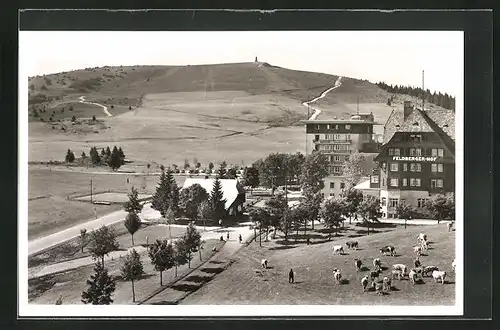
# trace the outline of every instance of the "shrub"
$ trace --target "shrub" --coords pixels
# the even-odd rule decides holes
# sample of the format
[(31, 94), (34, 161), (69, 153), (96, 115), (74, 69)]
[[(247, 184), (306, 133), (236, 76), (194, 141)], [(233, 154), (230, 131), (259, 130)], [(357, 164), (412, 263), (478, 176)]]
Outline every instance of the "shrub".
[(76, 116), (73, 115), (71, 120), (73, 121), (71, 122), (75, 122), (76, 120)]

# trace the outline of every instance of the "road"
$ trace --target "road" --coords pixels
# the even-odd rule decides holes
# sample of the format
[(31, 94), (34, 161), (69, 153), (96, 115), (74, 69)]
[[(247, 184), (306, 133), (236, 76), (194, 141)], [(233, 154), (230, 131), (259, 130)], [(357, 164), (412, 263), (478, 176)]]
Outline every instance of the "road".
[[(219, 239), (222, 234), (224, 240), (227, 240), (227, 232), (231, 233), (229, 239), (219, 252), (225, 255), (231, 255), (238, 251), (243, 245), (239, 243), (238, 236), (241, 233), (243, 241), (250, 239), (254, 231), (249, 229), (250, 223), (236, 227), (221, 228), (219, 227), (206, 227), (206, 231), (202, 231), (204, 228), (200, 228), (202, 240)], [(37, 267), (29, 269), (28, 274), (29, 279), (70, 270), (95, 263), (95, 261), (90, 257), (84, 257), (63, 262), (53, 264), (46, 266)], [(105, 257), (105, 262), (108, 260), (113, 260), (125, 256), (130, 250), (134, 249), (139, 253), (145, 252), (146, 248), (139, 245), (126, 250), (114, 251)]]
[[(28, 254), (31, 255), (49, 248), (78, 236), (81, 229), (85, 229), (90, 232), (103, 226), (107, 226), (124, 220), (127, 214), (124, 210), (120, 210), (111, 213), (95, 220), (80, 224), (53, 234), (33, 240), (28, 242)], [(152, 209), (150, 203), (146, 203), (140, 215), (141, 219), (146, 220), (146, 221), (160, 218), (161, 216), (159, 212)]]
[(341, 86), (341, 78), (343, 78), (339, 76), (337, 80), (335, 82), (334, 86), (330, 88), (325, 91), (319, 96), (309, 101), (303, 102), (302, 104), (306, 107), (311, 108), (315, 111), (314, 112), (309, 119), (310, 120), (315, 120), (321, 113), (321, 109), (310, 106), (310, 104), (315, 102), (320, 99), (324, 98), (329, 92)]
[(84, 96), (80, 96), (80, 101), (78, 102), (82, 103), (94, 105), (98, 106), (103, 108), (103, 110), (108, 117), (112, 117), (112, 114), (109, 112), (107, 107), (103, 105), (98, 103), (90, 102), (85, 101), (85, 97)]

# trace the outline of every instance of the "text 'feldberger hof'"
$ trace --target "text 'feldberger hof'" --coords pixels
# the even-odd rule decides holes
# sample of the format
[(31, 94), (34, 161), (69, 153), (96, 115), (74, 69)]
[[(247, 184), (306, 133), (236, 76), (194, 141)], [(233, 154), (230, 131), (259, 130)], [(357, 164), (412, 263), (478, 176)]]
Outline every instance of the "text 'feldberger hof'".
[(393, 160), (398, 161), (425, 161), (434, 162), (439, 157), (407, 157), (393, 156)]

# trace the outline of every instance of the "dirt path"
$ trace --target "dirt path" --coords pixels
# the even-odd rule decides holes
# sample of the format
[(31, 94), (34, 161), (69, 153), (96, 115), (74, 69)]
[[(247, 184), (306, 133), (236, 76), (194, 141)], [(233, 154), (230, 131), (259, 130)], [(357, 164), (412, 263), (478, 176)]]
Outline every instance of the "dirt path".
[(98, 103), (90, 102), (85, 101), (85, 96), (80, 96), (80, 101), (78, 102), (82, 103), (94, 105), (101, 107), (105, 113), (108, 117), (112, 117), (112, 114), (109, 112), (107, 107), (103, 105)]
[(343, 78), (339, 76), (337, 80), (335, 82), (334, 86), (330, 88), (325, 91), (319, 96), (309, 101), (303, 102), (302, 104), (306, 107), (311, 108), (315, 111), (314, 112), (309, 119), (310, 120), (315, 120), (321, 113), (321, 109), (310, 106), (310, 104), (315, 102), (323, 98), (331, 91), (341, 86), (341, 78)]

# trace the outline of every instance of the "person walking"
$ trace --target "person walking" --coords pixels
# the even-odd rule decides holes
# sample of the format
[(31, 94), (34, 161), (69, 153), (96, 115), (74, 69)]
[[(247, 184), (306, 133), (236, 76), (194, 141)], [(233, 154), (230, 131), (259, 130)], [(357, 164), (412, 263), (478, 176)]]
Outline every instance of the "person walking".
[(227, 234), (226, 238), (227, 236), (227, 241), (229, 241), (229, 232), (228, 230)]
[(239, 235), (239, 239), (240, 245), (242, 242), (242, 237), (240, 233)]
[(294, 281), (294, 274), (293, 269), (290, 269), (289, 276), (289, 283), (292, 283), (293, 285)]

